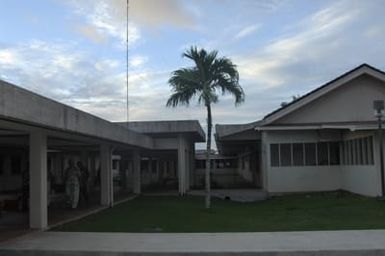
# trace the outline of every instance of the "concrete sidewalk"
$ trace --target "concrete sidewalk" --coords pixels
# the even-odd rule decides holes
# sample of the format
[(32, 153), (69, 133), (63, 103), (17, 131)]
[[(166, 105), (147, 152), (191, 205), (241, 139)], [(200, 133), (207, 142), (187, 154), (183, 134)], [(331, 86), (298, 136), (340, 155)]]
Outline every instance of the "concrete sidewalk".
[(305, 232), (275, 232), (253, 233), (185, 233), (165, 234), (143, 233), (89, 233), (57, 232), (37, 232), (0, 244), (0, 255), (108, 255), (233, 255), (261, 255), (265, 256), (280, 255), (290, 256), (299, 255), (350, 255), (354, 256), (363, 255), (385, 255), (385, 230), (366, 230), (364, 231), (327, 231)]

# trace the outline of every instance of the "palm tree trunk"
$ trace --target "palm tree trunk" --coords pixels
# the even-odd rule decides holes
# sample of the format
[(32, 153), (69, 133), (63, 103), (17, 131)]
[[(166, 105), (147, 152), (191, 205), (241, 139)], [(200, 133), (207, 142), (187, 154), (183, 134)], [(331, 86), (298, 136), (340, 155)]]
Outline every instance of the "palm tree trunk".
[(211, 190), (210, 186), (211, 186), (210, 178), (211, 158), (210, 160), (211, 146), (211, 137), (212, 123), (211, 108), (210, 104), (206, 104), (207, 110), (207, 141), (206, 156), (206, 160), (205, 181), (205, 188), (206, 192), (205, 199), (205, 205), (207, 209), (210, 208), (211, 204)]

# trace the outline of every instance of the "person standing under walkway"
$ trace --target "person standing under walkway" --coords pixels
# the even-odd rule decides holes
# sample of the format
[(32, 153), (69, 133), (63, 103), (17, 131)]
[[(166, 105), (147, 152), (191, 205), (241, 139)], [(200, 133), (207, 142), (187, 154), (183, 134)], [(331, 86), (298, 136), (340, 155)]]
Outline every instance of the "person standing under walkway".
[(79, 167), (80, 173), (80, 192), (81, 200), (85, 202), (86, 203), (88, 203), (89, 199), (88, 192), (88, 186), (89, 172), (86, 166), (85, 167), (81, 161), (78, 161), (77, 164), (78, 169)]
[(69, 203), (72, 209), (73, 209), (77, 208), (78, 204), (79, 198), (80, 180), (81, 174), (78, 168), (74, 165), (74, 162), (71, 158), (69, 161), (69, 166), (66, 170), (66, 194), (69, 201)]

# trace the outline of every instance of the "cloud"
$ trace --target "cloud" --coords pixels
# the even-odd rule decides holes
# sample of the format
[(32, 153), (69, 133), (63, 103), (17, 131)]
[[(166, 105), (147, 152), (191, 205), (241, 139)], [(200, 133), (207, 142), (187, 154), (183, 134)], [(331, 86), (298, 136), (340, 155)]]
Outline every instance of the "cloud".
[(130, 21), (127, 28), (126, 17), (126, 10), (125, 6), (126, 1), (122, 0), (84, 0), (80, 1), (74, 0), (62, 0), (62, 2), (73, 8), (75, 14), (83, 20), (75, 25), (75, 30), (87, 38), (96, 43), (105, 43), (111, 39), (118, 41), (117, 46), (122, 47), (125, 45), (127, 38), (127, 30), (128, 32), (128, 43), (130, 47), (134, 46), (139, 41), (141, 37), (139, 29), (137, 25)]
[[(366, 39), (361, 34), (374, 24), (367, 21), (383, 19), (379, 12), (374, 13), (375, 5), (363, 3), (362, 1), (338, 1), (327, 7), (320, 10), (305, 18), (292, 27), (292, 31), (271, 40), (264, 46), (254, 50), (255, 54), (250, 54), (236, 57), (235, 61), (239, 66), (239, 70), (242, 78), (258, 84), (264, 88), (293, 85), (300, 83), (313, 85), (322, 78), (326, 79), (328, 74), (337, 74), (344, 71), (336, 68), (343, 66), (352, 67), (366, 61), (369, 56), (373, 57), (373, 49), (367, 47)], [(376, 19), (372, 15), (379, 15)], [(359, 54), (355, 49), (360, 49)], [(359, 27), (360, 23), (365, 26)]]
[[(0, 46), (0, 77), (7, 81), (63, 103), (67, 104), (111, 121), (121, 121), (126, 119), (126, 81), (125, 66), (117, 59), (102, 59), (85, 52), (77, 50), (78, 45), (67, 42), (48, 42), (33, 40), (24, 44)], [(146, 58), (142, 56), (131, 56), (137, 66), (135, 70), (131, 70), (128, 77), (129, 89), (130, 120), (137, 120), (186, 118), (186, 114), (179, 113), (176, 115), (164, 105), (170, 92), (167, 80), (171, 70), (156, 71), (140, 69), (138, 65), (138, 58), (143, 62)]]
[(87, 25), (83, 25), (76, 28), (78, 32), (89, 39), (95, 43), (105, 43), (108, 41), (108, 37), (101, 31), (96, 27), (94, 26)]
[(138, 55), (134, 56), (129, 59), (129, 63), (130, 67), (134, 68), (138, 68), (143, 66), (148, 60), (148, 57), (144, 56), (141, 56)]
[(2, 49), (4, 50), (0, 50), (0, 65), (11, 65), (16, 62), (17, 62), (17, 57), (15, 53), (15, 52), (10, 49)]
[(194, 15), (192, 11), (188, 8), (184, 6), (182, 1), (174, 0), (161, 0), (163, 1), (155, 0), (131, 0), (130, 3), (129, 14), (133, 21), (137, 23), (152, 27), (159, 27), (165, 25), (169, 25), (184, 28), (194, 28), (195, 24)]
[[(85, 24), (78, 24), (75, 29), (84, 36), (97, 43), (105, 43), (110, 38), (119, 40), (120, 47), (126, 43), (127, 23), (127, 4), (126, 0), (84, 0), (80, 1), (74, 0), (61, 0), (65, 3), (70, 5), (80, 17), (84, 17)], [(143, 26), (151, 28), (158, 28), (165, 25), (169, 25), (177, 27), (190, 29), (194, 27), (194, 15), (192, 11), (184, 6), (180, 1), (174, 0), (164, 0), (160, 1), (156, 0), (131, 0), (129, 3), (128, 15), (129, 19), (128, 30), (128, 42), (129, 46), (133, 46), (140, 41), (141, 37), (140, 27)]]
[(256, 24), (254, 25), (250, 25), (245, 27), (238, 32), (235, 36), (236, 39), (240, 39), (249, 35), (250, 35), (260, 28), (261, 25), (260, 24)]

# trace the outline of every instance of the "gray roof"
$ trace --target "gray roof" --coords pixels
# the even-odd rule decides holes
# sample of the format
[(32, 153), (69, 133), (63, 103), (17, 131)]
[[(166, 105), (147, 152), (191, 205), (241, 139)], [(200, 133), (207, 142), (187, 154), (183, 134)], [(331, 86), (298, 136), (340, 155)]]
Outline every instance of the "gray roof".
[(108, 121), (85, 112), (66, 105), (4, 81), (0, 80), (0, 119), (18, 123), (25, 125), (39, 127), (87, 136), (128, 145), (136, 146), (144, 148), (153, 148), (154, 143), (151, 137), (144, 134), (140, 134), (134, 131), (125, 129), (120, 126)]
[(261, 122), (262, 121), (255, 121), (255, 122), (244, 124), (216, 124), (215, 126), (216, 134), (217, 138), (221, 138), (238, 133), (240, 133), (246, 131), (251, 130), (259, 126)]
[[(128, 127), (129, 129), (137, 132), (146, 134), (150, 136), (155, 136), (170, 135), (174, 136), (178, 134), (191, 134), (197, 142), (205, 142), (205, 134), (198, 120), (163, 120), (161, 121), (133, 121), (128, 123)], [(127, 123), (128, 122), (119, 122), (117, 123), (127, 128)]]

